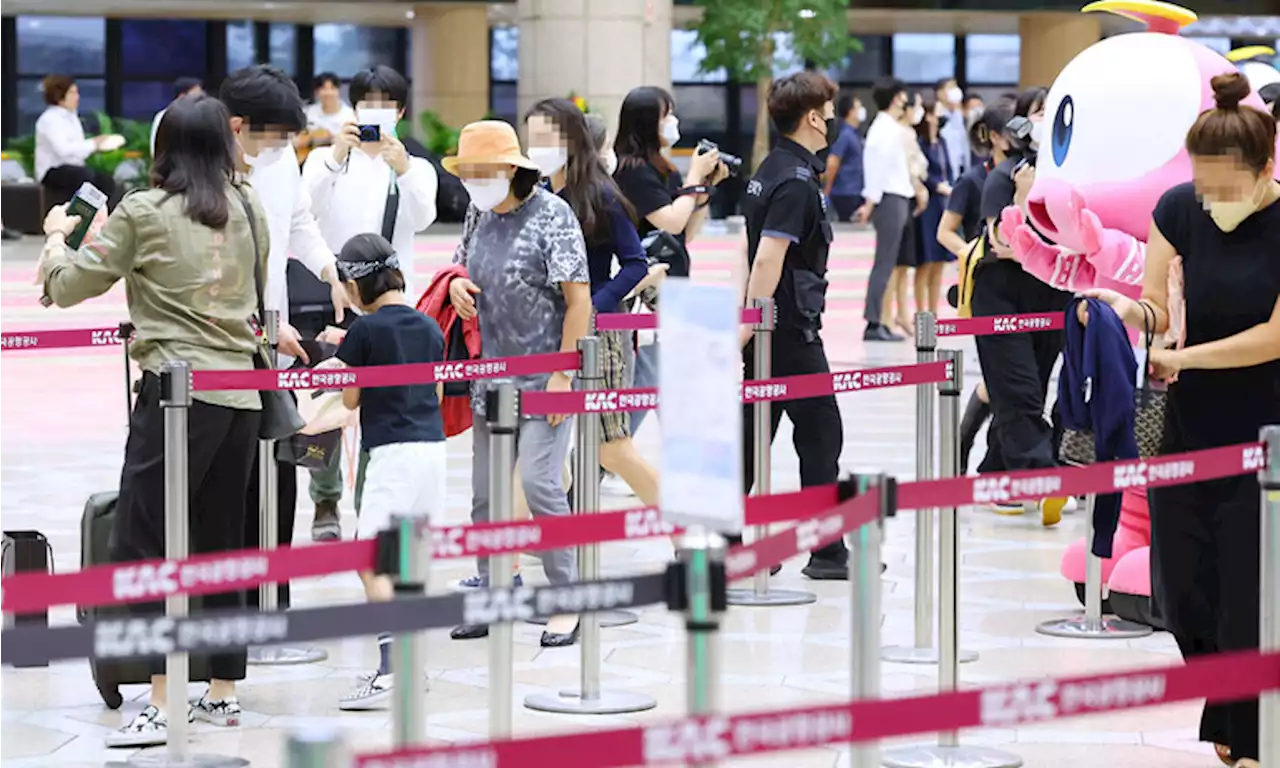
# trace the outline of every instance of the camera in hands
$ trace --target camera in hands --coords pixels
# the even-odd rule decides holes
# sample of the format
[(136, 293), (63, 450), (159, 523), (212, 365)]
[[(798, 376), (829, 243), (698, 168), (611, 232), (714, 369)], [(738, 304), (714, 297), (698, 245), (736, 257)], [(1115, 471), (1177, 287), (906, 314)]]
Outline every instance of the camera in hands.
[(706, 139), (701, 139), (697, 145), (695, 152), (699, 155), (712, 151), (720, 151), (719, 158), (721, 163), (726, 167), (730, 174), (737, 175), (743, 164), (743, 160), (739, 157), (725, 152), (721, 150), (716, 143)]
[(357, 126), (360, 143), (377, 143), (381, 141), (382, 135), (380, 126), (376, 124), (363, 124)]

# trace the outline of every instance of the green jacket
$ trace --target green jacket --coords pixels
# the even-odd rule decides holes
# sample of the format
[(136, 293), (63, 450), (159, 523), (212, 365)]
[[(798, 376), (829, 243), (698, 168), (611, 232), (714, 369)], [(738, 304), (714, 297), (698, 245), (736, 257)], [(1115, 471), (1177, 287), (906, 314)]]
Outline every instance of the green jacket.
[[(222, 230), (211, 229), (185, 216), (184, 197), (153, 188), (126, 195), (97, 236), (89, 236), (74, 254), (60, 238), (49, 238), (42, 255), (45, 294), (63, 308), (106, 293), (117, 280), (125, 280), (130, 318), (137, 331), (131, 354), (142, 370), (158, 374), (165, 360), (186, 360), (193, 370), (250, 370), (259, 340), (250, 322), (258, 307), (254, 276), (255, 250), (241, 197), (228, 182), (229, 221)], [(261, 397), (254, 391), (193, 392), (193, 399), (214, 405), (249, 410), (261, 409)], [(254, 213), (261, 273), (267, 275), (268, 235), (265, 212), (252, 188), (242, 185)]]

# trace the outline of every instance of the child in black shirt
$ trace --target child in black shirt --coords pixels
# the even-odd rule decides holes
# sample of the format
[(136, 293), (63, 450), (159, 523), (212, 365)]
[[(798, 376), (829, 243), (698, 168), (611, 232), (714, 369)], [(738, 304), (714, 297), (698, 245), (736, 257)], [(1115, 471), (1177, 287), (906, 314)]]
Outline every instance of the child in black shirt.
[[(393, 524), (393, 516), (432, 517), (443, 513), (446, 496), (447, 461), (444, 430), (439, 405), (439, 385), (425, 384), (371, 388), (346, 388), (342, 400), (349, 409), (359, 408), (362, 449), (370, 453), (357, 531), (360, 538), (369, 538)], [(336, 263), (352, 302), (365, 313), (352, 324), (335, 356), (350, 367), (442, 362), (445, 358), (443, 333), (436, 322), (405, 302), (403, 275), (391, 244), (378, 234), (360, 234), (345, 243)], [(364, 710), (384, 707), (394, 686), (389, 661), (390, 634), (379, 635), (380, 668), (361, 680), (355, 691), (340, 700), (340, 710)], [(386, 601), (392, 598), (391, 580), (366, 570), (360, 573), (369, 601)]]

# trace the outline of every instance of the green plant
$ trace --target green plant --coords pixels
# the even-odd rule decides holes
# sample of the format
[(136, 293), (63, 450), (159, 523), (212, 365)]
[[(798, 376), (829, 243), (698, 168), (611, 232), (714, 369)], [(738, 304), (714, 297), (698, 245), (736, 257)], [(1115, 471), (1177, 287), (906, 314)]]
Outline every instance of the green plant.
[(142, 167), (140, 176), (144, 183), (149, 174), (152, 161), (150, 149), (150, 124), (124, 118), (113, 118), (102, 112), (95, 112), (100, 134), (119, 134), (125, 138), (125, 144), (116, 150), (95, 153), (86, 158), (85, 165), (113, 176), (122, 163), (132, 158), (140, 159)]
[[(849, 52), (861, 50), (860, 42), (849, 35), (847, 17), (848, 0), (695, 0), (704, 12), (695, 29), (698, 43), (705, 47), (706, 53), (699, 66), (702, 72), (709, 73), (724, 69), (733, 82), (756, 83), (758, 104), (751, 164), (757, 168), (769, 150), (769, 119), (766, 105), (774, 70), (803, 64), (823, 68), (842, 63)], [(779, 50), (778, 35), (790, 35), (790, 56)]]
[(5, 147), (6, 151), (12, 155), (14, 160), (18, 162), (28, 177), (35, 178), (34, 163), (35, 137), (33, 133), (9, 139)]
[(428, 110), (419, 114), (418, 118), (423, 138), (423, 143), (430, 152), (437, 157), (444, 157), (456, 153), (460, 131), (447, 125), (435, 111)]

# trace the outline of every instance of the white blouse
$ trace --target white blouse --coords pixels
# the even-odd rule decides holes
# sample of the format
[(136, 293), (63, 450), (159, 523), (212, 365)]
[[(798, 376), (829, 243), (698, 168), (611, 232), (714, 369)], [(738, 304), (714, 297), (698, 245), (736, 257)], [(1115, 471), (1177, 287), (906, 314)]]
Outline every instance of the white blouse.
[(49, 169), (64, 165), (83, 165), (88, 156), (96, 150), (95, 141), (85, 138), (83, 127), (77, 114), (61, 106), (55, 105), (47, 107), (35, 124), (35, 157), (34, 161), (36, 180), (40, 182)]

